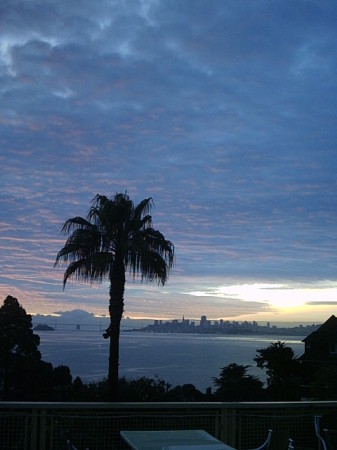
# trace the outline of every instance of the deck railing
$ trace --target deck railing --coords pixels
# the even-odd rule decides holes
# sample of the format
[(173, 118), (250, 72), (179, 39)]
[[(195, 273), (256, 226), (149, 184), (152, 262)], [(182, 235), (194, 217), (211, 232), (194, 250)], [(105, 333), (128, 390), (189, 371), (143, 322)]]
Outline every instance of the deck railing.
[(0, 450), (64, 450), (67, 438), (71, 439), (79, 450), (120, 450), (128, 448), (120, 439), (120, 430), (203, 429), (224, 442), (239, 450), (257, 447), (263, 442), (269, 429), (289, 431), (297, 450), (318, 449), (317, 441), (314, 430), (314, 415), (337, 414), (337, 402), (277, 402), (255, 403), (82, 403), (46, 403), (0, 402)]

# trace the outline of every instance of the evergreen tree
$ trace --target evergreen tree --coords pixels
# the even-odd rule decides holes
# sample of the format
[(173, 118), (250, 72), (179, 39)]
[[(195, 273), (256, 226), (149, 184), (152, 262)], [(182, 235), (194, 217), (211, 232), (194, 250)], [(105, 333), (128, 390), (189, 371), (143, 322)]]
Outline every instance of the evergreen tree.
[(27, 390), (36, 383), (34, 380), (29, 381), (32, 377), (32, 373), (41, 360), (41, 355), (38, 349), (39, 341), (39, 336), (33, 333), (32, 326), (32, 318), (19, 303), (17, 299), (11, 296), (7, 296), (3, 304), (0, 308), (0, 382), (3, 400), (14, 399), (24, 396)]

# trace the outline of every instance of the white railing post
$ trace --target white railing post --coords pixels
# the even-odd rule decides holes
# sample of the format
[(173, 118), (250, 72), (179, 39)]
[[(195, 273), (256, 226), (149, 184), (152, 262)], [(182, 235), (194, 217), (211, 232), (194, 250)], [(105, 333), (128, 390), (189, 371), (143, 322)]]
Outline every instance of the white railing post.
[(234, 408), (229, 408), (224, 406), (221, 408), (220, 433), (220, 439), (225, 443), (235, 448), (237, 443), (237, 428), (238, 424), (237, 415), (237, 410)]
[(46, 446), (47, 426), (47, 411), (46, 409), (42, 409), (40, 410), (39, 419), (39, 425), (40, 429), (39, 438), (39, 450), (46, 450)]
[(38, 424), (38, 410), (34, 409), (32, 410), (31, 411), (30, 430), (30, 444), (27, 448), (31, 450), (35, 450), (38, 448), (37, 444)]

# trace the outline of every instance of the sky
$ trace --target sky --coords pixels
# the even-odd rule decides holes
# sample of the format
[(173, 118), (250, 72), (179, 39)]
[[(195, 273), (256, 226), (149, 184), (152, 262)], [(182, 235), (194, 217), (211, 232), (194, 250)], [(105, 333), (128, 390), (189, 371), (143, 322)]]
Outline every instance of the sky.
[(108, 282), (93, 286), (73, 281), (62, 290), (64, 266), (54, 267), (55, 257), (67, 238), (60, 232), (63, 223), (70, 217), (85, 216), (96, 193), (110, 197), (125, 190), (136, 204), (144, 198), (153, 197), (153, 226), (175, 245), (175, 265), (165, 287), (127, 279), (124, 315), (133, 318), (201, 318), (234, 320), (322, 322), (337, 311), (337, 3), (329, 0), (136, 0), (80, 0), (1, 0), (0, 15), (0, 300), (12, 294), (31, 315), (82, 309), (98, 315), (108, 313)]

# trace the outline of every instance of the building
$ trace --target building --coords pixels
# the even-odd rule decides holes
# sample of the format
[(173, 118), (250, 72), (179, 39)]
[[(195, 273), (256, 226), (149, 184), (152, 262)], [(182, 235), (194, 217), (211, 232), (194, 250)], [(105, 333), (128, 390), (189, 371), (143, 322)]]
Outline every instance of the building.
[(303, 341), (305, 345), (305, 350), (303, 355), (299, 359), (300, 361), (314, 363), (327, 364), (333, 364), (337, 363), (337, 318), (333, 315), (315, 331), (308, 335)]
[(301, 395), (303, 400), (317, 399), (324, 400), (333, 400), (337, 398), (336, 372), (337, 370), (337, 318), (333, 315), (316, 330), (303, 339), (305, 346), (304, 354), (299, 357), (301, 365)]

